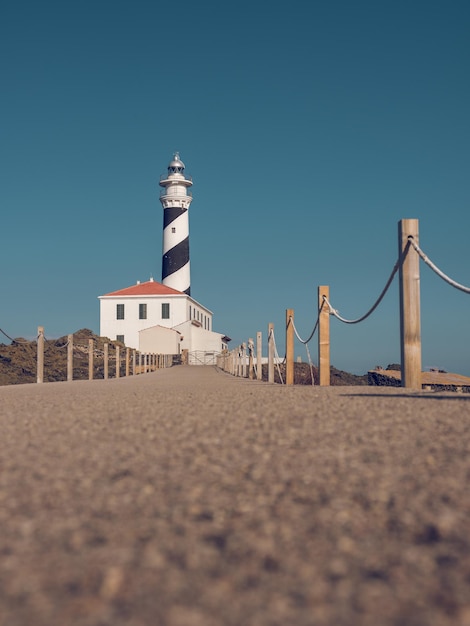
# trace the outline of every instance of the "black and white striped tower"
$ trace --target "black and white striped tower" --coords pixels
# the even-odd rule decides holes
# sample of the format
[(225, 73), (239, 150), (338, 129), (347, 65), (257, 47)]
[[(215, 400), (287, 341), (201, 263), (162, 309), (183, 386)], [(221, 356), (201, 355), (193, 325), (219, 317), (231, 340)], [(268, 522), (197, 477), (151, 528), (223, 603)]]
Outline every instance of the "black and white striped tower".
[(184, 163), (180, 160), (179, 153), (175, 153), (173, 159), (169, 164), (167, 177), (160, 180), (161, 191), (160, 198), (164, 211), (163, 232), (162, 283), (167, 286), (190, 295), (190, 268), (189, 245), (189, 227), (188, 210), (193, 197), (187, 191), (193, 184), (191, 179), (184, 178)]

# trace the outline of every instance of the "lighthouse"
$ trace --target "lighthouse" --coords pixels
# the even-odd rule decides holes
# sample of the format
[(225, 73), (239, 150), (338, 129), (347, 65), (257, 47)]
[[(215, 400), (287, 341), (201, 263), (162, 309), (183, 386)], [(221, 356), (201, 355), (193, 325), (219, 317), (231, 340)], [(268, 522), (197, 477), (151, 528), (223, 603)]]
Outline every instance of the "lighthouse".
[(113, 338), (142, 353), (150, 353), (174, 355), (187, 354), (189, 364), (215, 364), (215, 355), (227, 349), (230, 338), (213, 330), (213, 312), (190, 295), (189, 225), (188, 212), (192, 199), (191, 192), (192, 180), (185, 176), (185, 166), (176, 152), (168, 166), (168, 172), (160, 177), (160, 199), (163, 209), (163, 238), (162, 283), (155, 281), (152, 277), (144, 283), (137, 279), (137, 283), (99, 296), (100, 304), (100, 336)]
[(164, 213), (163, 219), (162, 278), (163, 284), (176, 290), (190, 295), (190, 268), (189, 245), (189, 225), (188, 210), (191, 203), (192, 197), (188, 190), (193, 184), (191, 178), (186, 178), (184, 173), (185, 167), (177, 151), (169, 163), (167, 176), (161, 179), (159, 185), (163, 188), (160, 193), (160, 200)]

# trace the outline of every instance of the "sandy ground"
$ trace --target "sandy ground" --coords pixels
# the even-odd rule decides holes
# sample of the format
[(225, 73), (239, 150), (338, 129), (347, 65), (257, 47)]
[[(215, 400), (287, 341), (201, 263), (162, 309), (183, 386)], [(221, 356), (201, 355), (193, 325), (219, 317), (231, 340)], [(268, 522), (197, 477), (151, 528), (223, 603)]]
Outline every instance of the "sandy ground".
[(236, 379), (211, 367), (178, 367), (132, 378), (0, 387), (0, 626), (330, 626), (470, 626), (470, 396), (466, 394), (415, 392), (394, 388), (358, 387), (286, 387)]

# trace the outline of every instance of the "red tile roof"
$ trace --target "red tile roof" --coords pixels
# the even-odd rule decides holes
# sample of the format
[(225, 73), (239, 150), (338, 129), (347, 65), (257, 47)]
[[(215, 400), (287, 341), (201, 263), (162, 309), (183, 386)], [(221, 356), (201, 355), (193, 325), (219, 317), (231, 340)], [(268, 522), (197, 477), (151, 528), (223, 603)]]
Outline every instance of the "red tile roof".
[(155, 281), (147, 281), (119, 290), (105, 294), (105, 296), (138, 296), (161, 295), (186, 295), (186, 294)]

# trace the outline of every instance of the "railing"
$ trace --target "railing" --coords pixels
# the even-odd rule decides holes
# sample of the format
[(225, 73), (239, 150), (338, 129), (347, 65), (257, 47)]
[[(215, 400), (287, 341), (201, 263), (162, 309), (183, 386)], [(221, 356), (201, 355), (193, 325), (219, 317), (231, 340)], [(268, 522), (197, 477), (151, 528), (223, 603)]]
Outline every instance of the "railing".
[[(141, 352), (130, 348), (122, 348), (119, 344), (110, 342), (103, 342), (102, 348), (95, 346), (95, 339), (89, 338), (87, 343), (74, 343), (74, 334), (68, 334), (65, 344), (57, 345), (57, 340), (47, 340), (44, 333), (44, 327), (39, 326), (36, 340), (37, 348), (36, 359), (37, 383), (44, 383), (45, 355), (54, 350), (67, 350), (66, 357), (66, 380), (71, 382), (74, 378), (74, 357), (88, 358), (88, 381), (97, 378), (107, 379), (147, 373), (158, 369), (170, 367), (174, 364), (176, 355)], [(24, 344), (30, 345), (35, 342), (24, 342), (12, 338), (0, 328), (0, 332), (17, 345)]]
[(267, 381), (274, 384), (276, 373), (279, 382), (284, 382), (281, 366), (285, 365), (285, 359), (280, 359), (277, 349), (274, 333), (274, 326), (271, 322), (268, 326), (268, 358), (262, 357), (262, 333), (257, 331), (256, 340), (256, 351), (254, 342), (252, 338), (231, 351), (225, 351), (219, 354), (217, 358), (217, 366), (224, 371), (236, 376), (252, 379), (263, 380), (263, 365), (267, 365)]
[(192, 190), (188, 189), (187, 188), (186, 193), (176, 194), (168, 194), (168, 188), (164, 188), (160, 190), (159, 197), (164, 198), (162, 197), (167, 197), (177, 199), (185, 198), (189, 196), (190, 197), (192, 198)]
[[(376, 310), (389, 288), (396, 274), (399, 273), (400, 311), (401, 386), (421, 390), (422, 382), (420, 303), (420, 289), (419, 260), (423, 260), (438, 276), (455, 288), (470, 295), (470, 288), (454, 281), (441, 271), (427, 256), (419, 246), (419, 223), (417, 219), (403, 219), (398, 224), (398, 258), (382, 291), (371, 308), (357, 319), (347, 319), (341, 316), (330, 302), (329, 287), (324, 285), (318, 287), (318, 306), (317, 315), (312, 331), (306, 340), (301, 338), (295, 326), (293, 309), (286, 309), (286, 352), (283, 362), (285, 366), (285, 381), (279, 372), (280, 382), (290, 385), (294, 382), (294, 336), (306, 347), (311, 373), (312, 384), (314, 384), (313, 367), (308, 345), (318, 330), (318, 363), (319, 385), (330, 386), (330, 317), (333, 316), (341, 322), (347, 324), (356, 324), (365, 320)], [(237, 376), (246, 376), (246, 359), (253, 359), (249, 339), (247, 356), (247, 345), (243, 344), (219, 360), (219, 367)], [(268, 324), (268, 382), (274, 382), (274, 353), (277, 353), (274, 337), (274, 325)], [(261, 357), (258, 355), (258, 379), (260, 370)], [(259, 338), (257, 354), (261, 352), (261, 339)]]
[(195, 351), (189, 351), (188, 353), (187, 364), (192, 365), (217, 365), (217, 360), (221, 353), (216, 351), (211, 351), (197, 350)]

